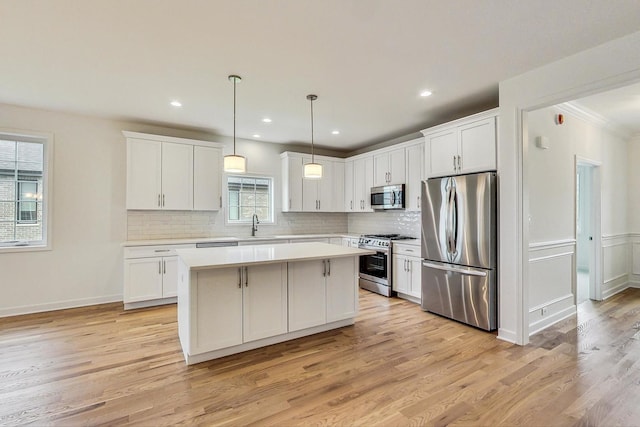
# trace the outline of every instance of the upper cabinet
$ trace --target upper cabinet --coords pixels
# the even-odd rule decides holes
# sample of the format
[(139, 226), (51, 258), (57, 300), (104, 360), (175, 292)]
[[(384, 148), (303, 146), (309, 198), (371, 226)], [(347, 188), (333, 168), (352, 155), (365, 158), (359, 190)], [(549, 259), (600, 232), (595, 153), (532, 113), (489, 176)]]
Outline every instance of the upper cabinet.
[(374, 155), (374, 186), (381, 186), (393, 184), (402, 184), (406, 183), (405, 160), (405, 148), (400, 148), (387, 151), (383, 151)]
[[(373, 156), (357, 157), (353, 161), (352, 175), (351, 179), (353, 186), (353, 199), (350, 205), (354, 208), (348, 212), (373, 212), (371, 205), (371, 189), (374, 185), (374, 161)], [(347, 182), (347, 177), (345, 177), (345, 185)]]
[(344, 196), (344, 160), (325, 156), (315, 156), (315, 162), (323, 165), (323, 176), (319, 179), (303, 179), (303, 165), (311, 161), (311, 157), (305, 154), (284, 151), (281, 155), (282, 175), (282, 212), (342, 212)]
[(405, 197), (405, 209), (412, 211), (421, 211), (421, 185), (424, 175), (423, 169), (424, 149), (424, 141), (421, 137), (420, 139), (411, 142), (415, 143), (406, 147), (406, 174)]
[(130, 132), (124, 132), (127, 139), (127, 184), (126, 209), (153, 210), (218, 210), (220, 203), (221, 148), (219, 144), (176, 138)]
[(498, 110), (495, 109), (421, 131), (425, 136), (426, 145), (425, 156), (426, 173), (428, 177), (432, 177), (470, 173), (496, 169), (496, 126)]

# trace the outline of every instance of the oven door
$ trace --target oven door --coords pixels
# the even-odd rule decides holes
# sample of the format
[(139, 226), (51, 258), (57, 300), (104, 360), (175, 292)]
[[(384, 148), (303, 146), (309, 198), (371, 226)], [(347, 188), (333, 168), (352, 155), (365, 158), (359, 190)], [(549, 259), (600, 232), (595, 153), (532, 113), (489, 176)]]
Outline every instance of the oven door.
[(360, 256), (359, 277), (367, 279), (379, 283), (387, 284), (389, 271), (388, 264), (388, 252), (384, 251), (378, 251), (374, 254)]

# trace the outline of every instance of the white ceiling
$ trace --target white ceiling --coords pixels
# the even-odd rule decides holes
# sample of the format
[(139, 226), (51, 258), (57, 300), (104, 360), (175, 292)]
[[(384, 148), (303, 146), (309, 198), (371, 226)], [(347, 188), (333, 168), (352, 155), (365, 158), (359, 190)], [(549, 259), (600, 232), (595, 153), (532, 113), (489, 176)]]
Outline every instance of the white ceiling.
[(633, 136), (640, 136), (640, 84), (634, 84), (576, 100), (573, 102), (586, 110), (597, 114), (611, 125)]
[[(319, 95), (314, 103), (316, 143), (321, 146), (348, 151), (410, 133), (441, 122), (497, 105), (497, 82), (550, 62), (640, 29), (640, 0), (534, 0), (88, 0), (0, 0), (0, 103), (4, 103), (204, 130), (221, 135), (232, 135), (232, 85), (226, 77), (237, 73), (244, 79), (238, 87), (237, 137), (250, 138), (257, 132), (263, 140), (281, 143), (310, 142), (309, 92)], [(418, 95), (425, 88), (434, 93), (426, 99)], [(179, 109), (168, 105), (175, 98), (184, 105)], [(265, 116), (274, 120), (268, 125), (261, 121)], [(339, 128), (340, 136), (330, 133)]]

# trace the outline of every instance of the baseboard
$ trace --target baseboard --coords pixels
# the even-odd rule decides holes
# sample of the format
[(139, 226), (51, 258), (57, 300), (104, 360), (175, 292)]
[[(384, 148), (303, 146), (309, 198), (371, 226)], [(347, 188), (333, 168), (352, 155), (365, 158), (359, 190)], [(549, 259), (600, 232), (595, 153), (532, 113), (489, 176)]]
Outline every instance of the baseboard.
[[(623, 291), (629, 287), (630, 287), (633, 282), (629, 282), (625, 281), (626, 282), (620, 283), (608, 289), (602, 291), (602, 296), (603, 300), (605, 300)], [(638, 287), (640, 287), (640, 283), (637, 283)]]
[(50, 303), (30, 305), (8, 308), (0, 309), (0, 318), (20, 315), (38, 313), (66, 309), (117, 302), (121, 302), (123, 299), (122, 293), (118, 295), (114, 295), (94, 298), (88, 298), (55, 302)]
[(406, 300), (417, 304), (421, 304), (421, 299), (418, 297), (398, 292), (396, 296), (401, 299), (405, 299)]
[[(577, 308), (574, 302), (574, 296), (571, 294), (557, 299), (541, 306), (530, 309), (529, 316), (530, 319), (534, 319), (534, 321), (529, 324), (529, 334), (530, 336), (558, 322), (576, 314)], [(544, 307), (550, 314), (540, 315), (540, 311)]]
[(640, 282), (633, 281), (629, 281), (628, 283), (628, 287), (633, 288), (640, 288)]
[(517, 334), (513, 331), (507, 330), (503, 328), (499, 328), (498, 330), (498, 334), (497, 338), (504, 341), (515, 344), (519, 344), (517, 342)]
[(177, 297), (169, 297), (169, 298), (149, 300), (145, 301), (133, 302), (123, 304), (125, 310), (129, 310), (157, 306), (177, 303)]

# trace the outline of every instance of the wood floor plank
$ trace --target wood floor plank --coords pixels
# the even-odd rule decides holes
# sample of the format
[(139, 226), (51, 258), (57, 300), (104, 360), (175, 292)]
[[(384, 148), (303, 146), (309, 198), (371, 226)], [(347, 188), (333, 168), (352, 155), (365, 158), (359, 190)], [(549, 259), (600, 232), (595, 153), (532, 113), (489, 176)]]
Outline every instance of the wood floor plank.
[(577, 315), (533, 336), (529, 345), (522, 348), (497, 340), (496, 336), (425, 312), (413, 303), (398, 299), (389, 299), (361, 290), (360, 313), (355, 325), (191, 366), (185, 365), (178, 339), (175, 305), (123, 312), (122, 304), (110, 304), (0, 319), (0, 425), (91, 425), (172, 426), (179, 425), (258, 426), (331, 425), (370, 426), (443, 425), (611, 425), (640, 426), (640, 302), (640, 289), (628, 289), (603, 302), (584, 302)]

